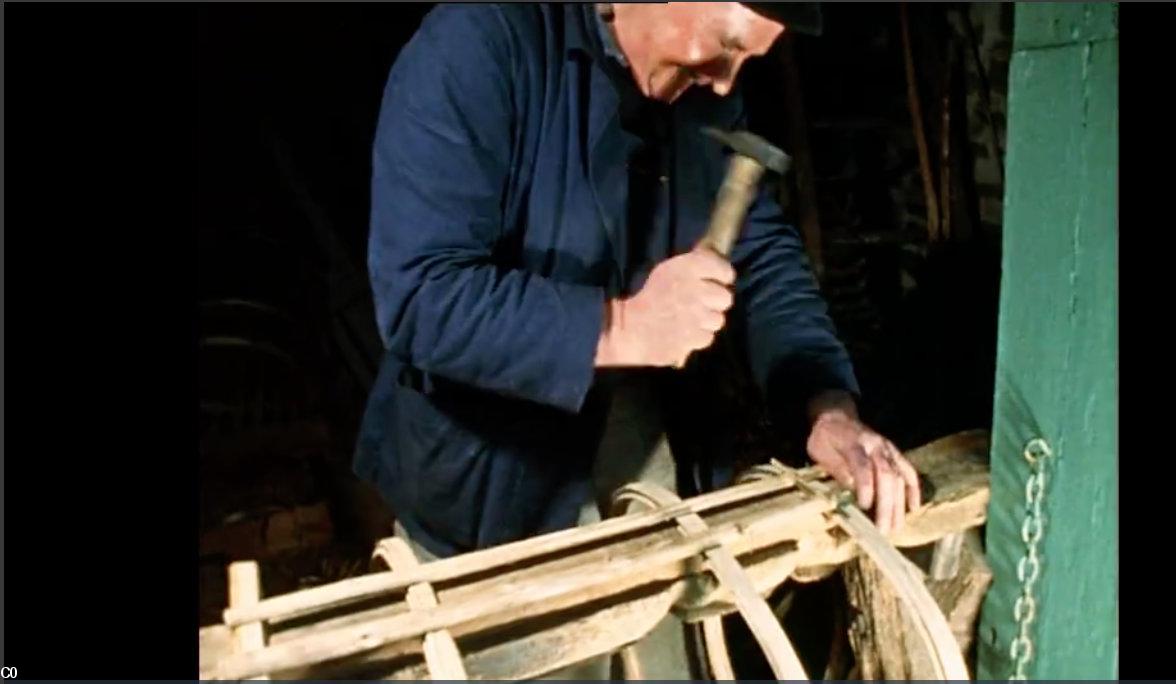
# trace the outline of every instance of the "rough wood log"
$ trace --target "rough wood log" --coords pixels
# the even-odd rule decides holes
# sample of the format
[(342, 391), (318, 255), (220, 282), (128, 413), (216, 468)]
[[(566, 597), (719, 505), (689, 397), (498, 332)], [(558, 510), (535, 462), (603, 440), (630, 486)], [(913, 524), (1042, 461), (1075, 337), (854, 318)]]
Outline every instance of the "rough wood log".
[[(843, 572), (851, 606), (855, 616), (849, 632), (862, 679), (919, 679), (934, 678), (925, 659), (912, 658), (912, 627), (906, 610), (896, 596), (891, 584), (885, 581), (877, 567), (866, 559), (860, 558), (846, 565)], [(978, 531), (973, 529), (960, 534), (958, 570), (952, 577), (942, 580), (926, 579), (928, 591), (945, 616), (962, 657), (966, 655), (974, 638), (976, 624), (984, 594), (992, 580), (992, 574), (984, 558)]]
[[(968, 671), (945, 618), (926, 590), (923, 573), (892, 546), (856, 505), (844, 505), (838, 509), (834, 518), (841, 527), (860, 546), (863, 559), (868, 559), (885, 580), (887, 590), (891, 592), (901, 606), (905, 634), (911, 637), (906, 658), (912, 673), (919, 674), (916, 678), (962, 680), (968, 678)], [(831, 486), (825, 483), (813, 483), (805, 486), (818, 493), (830, 494)]]
[(867, 558), (859, 558), (847, 564), (843, 571), (849, 602), (853, 609), (849, 633), (861, 679), (866, 680), (891, 680), (936, 679), (935, 675), (925, 659), (912, 659), (909, 655), (917, 645), (914, 641), (915, 632), (896, 595), (874, 563)]

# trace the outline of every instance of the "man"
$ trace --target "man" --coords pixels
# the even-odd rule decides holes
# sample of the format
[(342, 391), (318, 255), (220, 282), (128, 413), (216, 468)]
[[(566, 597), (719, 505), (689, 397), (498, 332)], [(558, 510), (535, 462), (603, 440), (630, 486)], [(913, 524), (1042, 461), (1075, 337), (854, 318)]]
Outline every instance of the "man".
[[(810, 421), (809, 456), (857, 494), (885, 532), (902, 524), (905, 509), (920, 505), (916, 473), (890, 442), (860, 422), (855, 410), (856, 381), (804, 260), (802, 245), (767, 189), (756, 200), (730, 261), (699, 247), (726, 165), (722, 147), (700, 134), (701, 127), (745, 128), (747, 116), (735, 79), (744, 61), (764, 54), (803, 6), (729, 3), (594, 5), (460, 5), (435, 8), (400, 54), (387, 83), (374, 147), (370, 263), (379, 329), (389, 350), (369, 401), (355, 469), (378, 487), (396, 514), (402, 532), (427, 556), (448, 556), (598, 519), (611, 486), (646, 478), (676, 489), (689, 480), (681, 459), (703, 442), (684, 440), (670, 449), (664, 428), (706, 408), (678, 400), (708, 381), (688, 358), (706, 352), (718, 335), (745, 356), (763, 395), (783, 420), (802, 413)], [(689, 456), (695, 468), (711, 467), (703, 453)]]

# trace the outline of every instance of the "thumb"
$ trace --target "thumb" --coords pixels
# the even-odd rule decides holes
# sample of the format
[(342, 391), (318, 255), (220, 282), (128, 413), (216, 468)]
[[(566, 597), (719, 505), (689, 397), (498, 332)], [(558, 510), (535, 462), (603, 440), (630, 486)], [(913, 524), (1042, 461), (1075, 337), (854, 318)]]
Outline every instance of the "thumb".
[(853, 471), (849, 463), (836, 448), (821, 440), (812, 440), (808, 446), (809, 456), (814, 463), (824, 469), (827, 474), (844, 487), (852, 488), (854, 484)]

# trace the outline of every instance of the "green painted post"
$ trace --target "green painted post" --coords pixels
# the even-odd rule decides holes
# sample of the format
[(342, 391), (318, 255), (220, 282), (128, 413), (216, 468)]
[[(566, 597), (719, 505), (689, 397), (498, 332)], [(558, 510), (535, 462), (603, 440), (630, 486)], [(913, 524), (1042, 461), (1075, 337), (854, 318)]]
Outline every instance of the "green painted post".
[(1034, 651), (1025, 674), (1032, 679), (1116, 679), (1118, 670), (1117, 283), (1118, 4), (1019, 3), (1016, 8), (1014, 50), (1010, 66), (1009, 116), (1002, 279), (992, 457), (992, 495), (987, 532), (987, 553), (996, 578), (983, 607), (978, 649), (978, 678), (1005, 679), (1015, 671), (1009, 648), (1018, 631), (1013, 609), (1022, 589), (1016, 568), (1026, 552), (1021, 530), (1027, 514), (1026, 485), (1031, 471), (1022, 451), (1031, 438), (1044, 438), (1051, 448), (1044, 497), (1045, 529), (1040, 543), (1041, 573), (1036, 585), (1036, 615), (1029, 632)]

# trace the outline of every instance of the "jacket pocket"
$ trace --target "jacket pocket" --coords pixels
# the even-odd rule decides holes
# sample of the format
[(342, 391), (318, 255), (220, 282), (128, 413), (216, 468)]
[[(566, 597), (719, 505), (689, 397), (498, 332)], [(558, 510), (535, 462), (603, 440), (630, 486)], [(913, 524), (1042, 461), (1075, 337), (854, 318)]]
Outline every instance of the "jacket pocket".
[(491, 474), (491, 448), (482, 438), (459, 425), (426, 396), (410, 386), (397, 385), (395, 436), (399, 458), (395, 486), (403, 515), (409, 515), (430, 533), (458, 548), (471, 549), (477, 546), (482, 513)]

